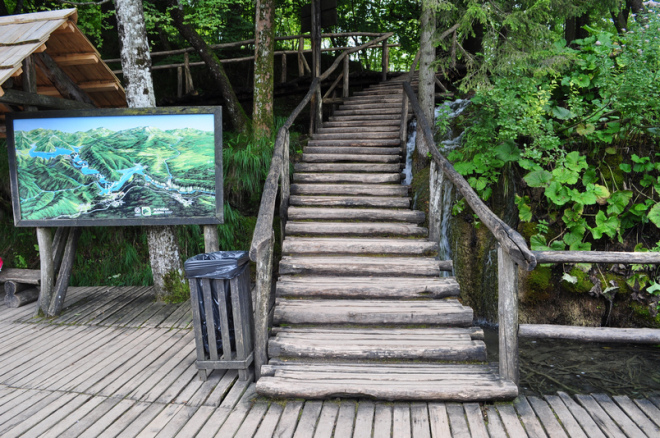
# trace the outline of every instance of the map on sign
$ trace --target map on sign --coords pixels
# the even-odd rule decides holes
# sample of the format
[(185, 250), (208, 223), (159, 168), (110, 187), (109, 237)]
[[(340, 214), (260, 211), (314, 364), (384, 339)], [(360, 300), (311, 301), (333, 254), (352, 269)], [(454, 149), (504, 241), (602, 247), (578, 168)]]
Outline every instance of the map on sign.
[(91, 117), (23, 118), (13, 120), (13, 150), (16, 179), (14, 206), (18, 204), (20, 215), (15, 215), (18, 224), (32, 225), (46, 221), (58, 221), (57, 225), (96, 225), (101, 223), (116, 224), (218, 223), (216, 195), (216, 122), (214, 114), (153, 114)]

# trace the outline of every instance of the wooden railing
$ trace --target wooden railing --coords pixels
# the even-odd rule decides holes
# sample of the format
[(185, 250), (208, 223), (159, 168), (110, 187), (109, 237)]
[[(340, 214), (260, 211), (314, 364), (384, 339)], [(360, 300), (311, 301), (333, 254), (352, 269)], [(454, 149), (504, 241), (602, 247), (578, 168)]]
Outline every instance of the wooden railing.
[[(177, 69), (178, 75), (178, 93), (180, 97), (185, 90), (186, 94), (192, 90), (192, 79), (190, 68), (205, 65), (203, 61), (190, 61), (190, 54), (195, 52), (195, 48), (189, 47), (188, 48), (165, 51), (150, 52), (152, 58), (168, 56), (184, 55), (184, 62), (154, 65), (150, 68), (153, 70)], [(305, 40), (310, 38), (310, 34), (301, 35), (281, 36), (274, 39), (278, 41), (286, 41), (290, 40), (299, 42), (297, 50), (276, 50), (273, 55), (281, 57), (281, 67), (280, 83), (287, 82), (287, 55), (297, 55), (298, 73), (299, 78), (312, 71), (304, 55), (311, 53), (311, 49), (305, 49)], [(367, 48), (382, 50), (381, 59), (382, 76), (384, 81), (389, 69), (389, 48), (400, 47), (400, 44), (390, 44), (386, 41), (393, 33), (359, 32), (349, 32), (345, 33), (330, 33), (322, 34), (320, 38), (373, 37), (379, 38), (388, 35), (379, 47), (369, 43), (359, 46), (361, 51)], [(254, 44), (254, 39), (210, 45), (211, 50), (217, 50), (237, 48), (245, 48)], [(321, 52), (356, 52), (355, 47), (329, 47), (321, 48)], [(254, 55), (219, 60), (223, 64), (253, 61)], [(120, 63), (120, 58), (102, 60), (106, 63)], [(115, 69), (113, 73), (122, 75), (122, 69)], [(333, 91), (337, 84), (335, 83), (332, 88), (326, 95)], [(344, 93), (347, 93), (348, 87), (344, 86)], [(324, 99), (330, 97), (324, 95)], [(345, 83), (349, 80), (345, 78)]]
[(429, 125), (410, 83), (414, 67), (414, 63), (408, 81), (403, 83), (404, 93), (403, 107), (407, 114), (408, 99), (436, 165), (441, 169), (445, 177), (451, 181), (481, 221), (493, 234), (498, 242), (498, 297), (499, 347), (499, 374), (517, 384), (519, 379), (518, 342), (518, 265), (529, 271), (533, 270), (538, 263), (612, 263), (635, 264), (660, 264), (660, 253), (577, 251), (531, 251), (522, 236), (493, 213), (481, 200), (468, 183), (438, 151)]
[[(273, 227), (277, 194), (280, 193), (280, 203), (279, 210), (281, 233), (280, 237), (283, 241), (287, 219), (290, 191), (289, 130), (302, 110), (320, 90), (321, 83), (333, 73), (341, 62), (345, 64), (343, 74), (345, 93), (348, 88), (348, 55), (386, 41), (394, 33), (386, 33), (360, 46), (349, 48), (343, 52), (323, 74), (313, 80), (308, 92), (278, 131), (274, 148), (273, 156), (262, 194), (260, 207), (249, 253), (250, 259), (256, 263), (256, 292), (254, 350), (255, 378), (260, 378), (261, 366), (267, 363), (267, 345), (269, 329), (271, 322), (270, 311), (274, 301), (272, 273), (275, 237)], [(315, 114), (322, 114), (322, 99), (315, 99)]]

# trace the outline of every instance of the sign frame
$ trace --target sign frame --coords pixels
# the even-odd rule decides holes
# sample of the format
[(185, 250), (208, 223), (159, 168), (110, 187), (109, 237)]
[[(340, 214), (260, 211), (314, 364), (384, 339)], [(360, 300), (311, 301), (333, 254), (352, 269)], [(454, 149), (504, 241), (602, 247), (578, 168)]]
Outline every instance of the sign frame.
[[(222, 151), (222, 108), (218, 106), (202, 106), (196, 107), (129, 108), (24, 112), (7, 114), (7, 145), (9, 160), (10, 183), (15, 227), (67, 227), (90, 226), (152, 226), (197, 224), (201, 225), (224, 224), (223, 209), (223, 174)], [(19, 194), (19, 171), (17, 165), (15, 129), (15, 121), (26, 119), (42, 119), (108, 117), (115, 117), (134, 118), (128, 123), (138, 122), (137, 116), (180, 116), (210, 115), (213, 117), (213, 139), (214, 157), (213, 168), (215, 183), (215, 204), (212, 215), (198, 216), (189, 216), (147, 215), (138, 217), (92, 218), (81, 216), (74, 218), (57, 219), (53, 218), (45, 219), (23, 219), (21, 211), (21, 204)], [(144, 212), (151, 213), (150, 209)]]

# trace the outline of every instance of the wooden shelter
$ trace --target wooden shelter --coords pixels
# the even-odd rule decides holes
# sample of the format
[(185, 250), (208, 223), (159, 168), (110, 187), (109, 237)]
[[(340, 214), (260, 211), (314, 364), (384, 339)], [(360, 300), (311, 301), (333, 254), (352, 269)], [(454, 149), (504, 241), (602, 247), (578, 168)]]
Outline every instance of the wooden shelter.
[(41, 109), (70, 109), (127, 107), (125, 93), (119, 80), (112, 71), (101, 59), (99, 52), (77, 27), (77, 11), (76, 8), (0, 17), (0, 131), (0, 135), (5, 136), (4, 115), (8, 112)]

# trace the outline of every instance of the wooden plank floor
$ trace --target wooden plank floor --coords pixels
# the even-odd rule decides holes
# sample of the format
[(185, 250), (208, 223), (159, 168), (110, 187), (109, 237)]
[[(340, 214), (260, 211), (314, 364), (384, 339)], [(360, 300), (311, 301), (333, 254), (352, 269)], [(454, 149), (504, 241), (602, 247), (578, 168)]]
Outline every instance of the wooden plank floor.
[(474, 403), (394, 403), (376, 400), (268, 400), (255, 396), (254, 384), (239, 381), (235, 371), (214, 372), (206, 383), (199, 380), (194, 366), (195, 348), (186, 305), (154, 305), (151, 288), (72, 288), (62, 317), (51, 320), (33, 319), (35, 304), (18, 309), (0, 308), (0, 436), (5, 437), (293, 437), (398, 437), (421, 438), (448, 437), (660, 437), (660, 398), (637, 399), (591, 394), (572, 396), (562, 393), (540, 397), (520, 397), (513, 403), (480, 404)]

